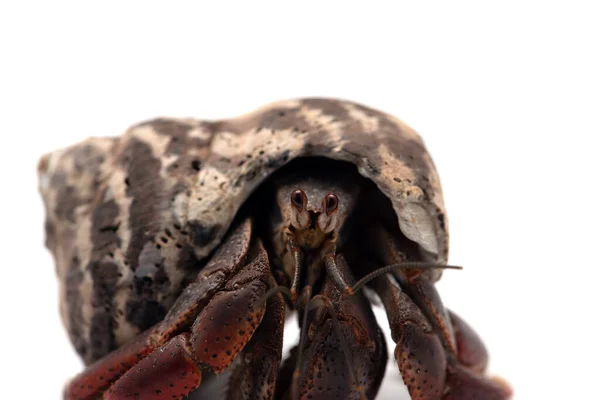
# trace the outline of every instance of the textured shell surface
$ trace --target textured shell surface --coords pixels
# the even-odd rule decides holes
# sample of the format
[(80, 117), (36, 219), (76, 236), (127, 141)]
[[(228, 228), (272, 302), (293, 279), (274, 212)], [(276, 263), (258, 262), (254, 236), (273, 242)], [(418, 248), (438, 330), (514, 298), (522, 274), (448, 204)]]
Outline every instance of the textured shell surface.
[(226, 233), (236, 213), (244, 202), (267, 177), (290, 161), (301, 157), (320, 156), (355, 163), (360, 174), (372, 180), (393, 205), (401, 231), (442, 263), (447, 262), (448, 244), (447, 221), (438, 174), (422, 140), (415, 131), (391, 115), (349, 101), (313, 98), (278, 102), (238, 118), (214, 121), (162, 118), (135, 125), (118, 137), (88, 139), (78, 144), (43, 156), (39, 164), (39, 185), (46, 209), (46, 244), (54, 256), (60, 287), (61, 316), (75, 348), (88, 364), (125, 342), (163, 317), (182, 289), (195, 275)]

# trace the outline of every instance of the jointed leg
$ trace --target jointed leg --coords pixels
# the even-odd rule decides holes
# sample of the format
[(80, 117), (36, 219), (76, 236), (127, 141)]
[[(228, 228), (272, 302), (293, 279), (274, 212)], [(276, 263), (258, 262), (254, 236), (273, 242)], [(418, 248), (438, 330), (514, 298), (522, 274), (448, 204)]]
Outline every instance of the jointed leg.
[[(372, 285), (380, 296), (385, 306), (394, 340), (397, 344), (395, 354), (405, 382), (413, 399), (448, 399), (463, 400), (470, 399), (493, 400), (510, 398), (511, 390), (505, 383), (489, 379), (483, 375), (487, 362), (487, 351), (477, 334), (460, 318), (446, 310), (433, 283), (433, 278), (427, 273), (397, 270), (392, 275), (382, 276), (373, 281)], [(374, 251), (381, 263), (388, 264), (402, 263), (407, 257), (402, 253), (400, 243), (387, 231), (379, 229), (376, 240), (371, 242)]]
[(372, 281), (372, 286), (380, 297), (385, 308), (392, 333), (393, 340), (397, 344), (394, 353), (403, 379), (413, 400), (425, 400), (440, 399), (443, 394), (445, 385), (447, 358), (441, 340), (425, 316), (413, 301), (392, 281), (390, 276), (381, 276)]
[(457, 357), (460, 364), (474, 371), (474, 372), (483, 373), (486, 369), (488, 361), (488, 352), (479, 336), (468, 324), (452, 311), (448, 310), (448, 313), (450, 317), (455, 334), (457, 346)]
[(283, 336), (285, 312), (285, 302), (279, 293), (268, 301), (265, 314), (259, 327), (240, 355), (241, 361), (236, 365), (229, 383), (229, 388), (226, 400), (237, 400), (272, 399), (275, 393), (275, 385), (282, 355)]
[[(374, 397), (382, 380), (387, 358), (385, 342), (368, 302), (362, 293), (347, 298), (343, 295), (329, 276), (320, 292), (309, 306), (314, 305), (306, 324), (301, 327), (307, 338), (295, 353), (302, 354), (298, 372), (299, 389), (297, 395), (301, 399), (329, 399), (333, 398), (356, 399), (369, 399)], [(351, 280), (351, 274), (342, 256), (338, 256), (336, 262), (343, 274)], [(288, 381), (284, 376), (282, 382)], [(291, 393), (292, 399), (297, 400)]]
[(463, 400), (472, 399), (495, 400), (504, 400), (511, 397), (513, 389), (505, 382), (498, 378), (489, 378), (484, 375), (488, 359), (488, 354), (483, 343), (477, 334), (468, 324), (455, 314), (449, 311), (457, 343), (457, 359), (449, 363), (447, 373), (447, 390), (444, 400)]
[[(441, 337), (443, 345), (452, 353), (456, 353), (456, 344), (450, 318), (433, 283), (432, 273), (438, 273), (438, 271), (432, 270), (398, 270), (391, 273), (399, 280), (402, 285), (404, 290), (419, 307), (427, 318), (433, 323), (433, 328), (438, 331)], [(382, 227), (374, 227), (370, 241), (371, 250), (375, 256), (383, 265), (398, 264), (409, 261), (406, 254), (402, 249), (402, 245), (396, 237)]]

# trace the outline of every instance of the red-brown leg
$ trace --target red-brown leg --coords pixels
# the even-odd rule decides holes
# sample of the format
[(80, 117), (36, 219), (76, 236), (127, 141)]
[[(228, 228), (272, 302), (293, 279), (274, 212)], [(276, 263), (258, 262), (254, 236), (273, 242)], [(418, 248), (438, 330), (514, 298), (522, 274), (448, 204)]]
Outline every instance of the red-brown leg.
[[(389, 318), (394, 340), (397, 344), (395, 354), (405, 382), (413, 399), (441, 399), (439, 398), (458, 400), (475, 399), (488, 400), (505, 399), (510, 396), (511, 388), (503, 382), (486, 378), (483, 374), (487, 364), (487, 352), (480, 338), (464, 321), (446, 309), (434, 285), (435, 278), (430, 271), (408, 271), (397, 270), (391, 276), (379, 278), (372, 283), (382, 300)], [(402, 249), (410, 249), (410, 244), (400, 242), (398, 238), (399, 232), (394, 235), (382, 227), (373, 226), (369, 236), (368, 249), (375, 259), (384, 265), (401, 263), (408, 260), (409, 256)]]
[(262, 321), (259, 327), (240, 355), (240, 362), (236, 365), (229, 383), (229, 388), (226, 399), (233, 400), (273, 399), (275, 392), (275, 386), (282, 355), (283, 336), (285, 313), (285, 302), (279, 293), (269, 301)]
[[(300, 398), (313, 400), (338, 398), (347, 399), (372, 399), (378, 391), (385, 370), (387, 355), (385, 340), (373, 314), (369, 303), (362, 293), (349, 297), (343, 298), (332, 278), (328, 277), (316, 302), (316, 310), (312, 313), (307, 325), (308, 339), (303, 349), (300, 377)], [(345, 278), (351, 282), (351, 275), (344, 258), (338, 255), (336, 262)], [(326, 303), (330, 304), (327, 308)]]
[(455, 334), (457, 345), (457, 357), (460, 364), (476, 372), (483, 373), (487, 367), (488, 361), (488, 352), (483, 342), (479, 336), (468, 324), (452, 311), (448, 310), (449, 314)]
[[(405, 293), (409, 295), (413, 302), (420, 308), (422, 312), (432, 323), (433, 328), (438, 332), (445, 348), (452, 353), (456, 353), (456, 343), (450, 319), (431, 277), (432, 271), (398, 270), (393, 273), (403, 286)], [(375, 255), (376, 259), (384, 265), (398, 264), (408, 261), (407, 256), (403, 250), (405, 244), (401, 243), (397, 235), (393, 235), (382, 226), (376, 226), (372, 227), (370, 240), (371, 252)]]
[(381, 299), (387, 314), (394, 342), (397, 344), (394, 353), (400, 371), (404, 381), (413, 400), (432, 400), (441, 399), (445, 388), (447, 360), (445, 350), (439, 337), (426, 317), (406, 293), (388, 276), (383, 276), (373, 280), (372, 285)]
[(452, 326), (443, 329), (451, 331), (456, 339), (456, 354), (443, 346), (439, 336), (440, 329), (435, 329), (430, 320), (413, 301), (413, 296), (408, 296), (396, 283), (391, 276), (376, 278), (373, 284), (386, 309), (394, 341), (397, 343), (395, 354), (401, 373), (412, 399), (477, 400), (504, 400), (510, 397), (512, 391), (506, 383), (483, 376), (488, 357), (485, 347), (476, 332), (454, 313), (448, 313)]
[(153, 351), (155, 347), (153, 337), (154, 330), (150, 329), (137, 337), (132, 341), (110, 353), (108, 355), (89, 366), (66, 386), (64, 394), (64, 398), (70, 400), (86, 400), (96, 399), (102, 391), (107, 388), (124, 373), (135, 365), (143, 358)]
[(452, 362), (448, 367), (447, 382), (448, 390), (443, 400), (466, 400), (470, 399), (493, 400), (504, 400), (510, 398), (512, 394), (512, 389), (507, 383), (497, 378), (489, 378), (484, 375), (488, 360), (488, 354), (484, 344), (475, 331), (462, 319), (452, 312), (448, 311), (452, 322), (457, 344), (457, 362)]
[[(432, 324), (433, 329), (438, 332), (442, 343), (449, 353), (456, 354), (457, 350), (455, 336), (449, 314), (445, 308), (437, 290), (432, 282), (430, 282), (426, 276), (417, 276), (412, 278), (407, 282), (402, 275), (399, 280), (403, 285), (403, 289), (406, 293), (419, 308)], [(395, 274), (397, 276), (402, 274)]]

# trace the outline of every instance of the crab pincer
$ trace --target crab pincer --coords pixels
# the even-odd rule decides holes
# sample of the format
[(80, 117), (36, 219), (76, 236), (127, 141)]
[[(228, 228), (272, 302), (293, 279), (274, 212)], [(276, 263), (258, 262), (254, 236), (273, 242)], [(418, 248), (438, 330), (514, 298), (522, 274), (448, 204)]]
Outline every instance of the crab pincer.
[[(283, 306), (281, 295), (276, 295), (267, 308), (264, 302), (264, 296), (268, 288), (274, 284), (271, 274), (267, 255), (260, 241), (251, 241), (251, 223), (247, 219), (231, 234), (195, 283), (188, 287), (164, 321), (143, 335), (90, 366), (70, 383), (65, 392), (66, 399), (90, 399), (98, 397), (106, 390), (104, 397), (108, 399), (121, 400), (133, 398), (148, 399), (182, 399), (202, 383), (202, 369), (207, 369), (217, 374), (223, 372), (246, 346), (265, 317), (266, 327), (246, 352), (264, 363), (260, 374), (240, 379), (252, 386), (246, 398), (255, 398), (252, 393), (273, 392), (278, 365), (281, 357)], [(268, 347), (270, 351), (262, 352), (262, 347)]]

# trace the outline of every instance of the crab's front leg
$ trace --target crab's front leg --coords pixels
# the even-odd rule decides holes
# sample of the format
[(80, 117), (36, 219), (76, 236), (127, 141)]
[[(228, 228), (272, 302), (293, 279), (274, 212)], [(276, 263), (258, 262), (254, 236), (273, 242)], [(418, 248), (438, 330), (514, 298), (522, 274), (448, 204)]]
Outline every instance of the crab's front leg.
[[(483, 374), (486, 368), (488, 356), (484, 344), (476, 333), (460, 318), (445, 308), (435, 287), (426, 274), (398, 271), (394, 276), (390, 275), (380, 277), (373, 281), (372, 285), (382, 300), (388, 316), (393, 338), (396, 343), (395, 355), (405, 383), (413, 399), (429, 399), (464, 400), (468, 399), (497, 400), (510, 398), (512, 392), (509, 386), (503, 382), (487, 378)], [(376, 233), (377, 241), (372, 244), (380, 261), (389, 264), (401, 263), (405, 260), (397, 240), (383, 228)]]
[[(302, 348), (292, 352), (292, 362), (288, 361), (282, 370), (278, 384), (279, 398), (294, 400), (313, 400), (344, 399), (361, 400), (374, 398), (382, 381), (387, 360), (387, 353), (385, 339), (377, 323), (368, 301), (361, 292), (351, 297), (344, 296), (332, 278), (328, 276), (319, 293), (308, 302), (307, 306), (311, 311), (306, 326), (302, 327), (302, 335), (307, 335)], [(337, 255), (336, 264), (351, 283), (352, 276), (343, 256)], [(293, 366), (299, 368), (295, 371), (298, 381), (298, 392), (293, 394)], [(301, 357), (299, 364), (296, 357)]]
[[(264, 296), (269, 287), (275, 284), (271, 273), (267, 255), (260, 241), (251, 239), (251, 222), (246, 221), (230, 234), (197, 281), (190, 285), (179, 298), (163, 322), (89, 367), (69, 384), (65, 393), (66, 399), (95, 399), (107, 388), (103, 398), (121, 400), (133, 398), (148, 399), (181, 399), (200, 385), (202, 377), (201, 369), (206, 368), (216, 373), (222, 373), (244, 348), (247, 360), (256, 360), (246, 365), (251, 370), (235, 376), (238, 383), (244, 382), (245, 391), (233, 387), (230, 398), (255, 398), (257, 393), (273, 393), (276, 373), (280, 360), (283, 334), (283, 301), (280, 295), (275, 295), (266, 308)], [(267, 328), (245, 349), (263, 318)]]
[(443, 345), (437, 331), (424, 314), (408, 295), (394, 282), (392, 276), (384, 276), (375, 279), (372, 285), (382, 300), (389, 320), (393, 340), (397, 343), (394, 353), (403, 379), (413, 400), (430, 399), (459, 400), (475, 399), (486, 400), (503, 400), (511, 397), (511, 389), (502, 382), (490, 379), (482, 375), (487, 359), (487, 353), (482, 343), (472, 330), (461, 319), (453, 318), (457, 323), (455, 333), (458, 346), (457, 355), (449, 354)]
[(393, 339), (396, 344), (394, 354), (403, 379), (413, 400), (441, 399), (444, 393), (447, 361), (442, 342), (430, 323), (413, 301), (393, 282), (389, 276), (382, 276), (373, 280), (371, 285), (381, 299), (386, 311)]
[(281, 295), (275, 295), (267, 304), (266, 312), (260, 325), (243, 351), (238, 357), (240, 361), (233, 370), (228, 389), (227, 400), (264, 399), (270, 399), (274, 398), (276, 380), (281, 361), (285, 312), (285, 303)]

